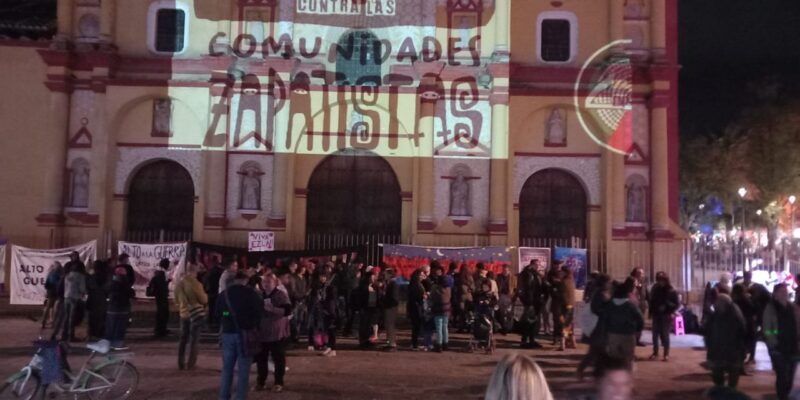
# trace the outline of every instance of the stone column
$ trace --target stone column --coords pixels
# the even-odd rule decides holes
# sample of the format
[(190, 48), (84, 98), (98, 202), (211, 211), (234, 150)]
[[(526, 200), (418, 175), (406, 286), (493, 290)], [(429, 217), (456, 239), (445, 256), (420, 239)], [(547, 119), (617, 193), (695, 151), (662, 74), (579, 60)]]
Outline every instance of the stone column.
[(419, 152), (420, 165), (419, 174), (417, 226), (417, 231), (432, 231), (435, 226), (433, 217), (434, 203), (434, 169), (433, 146), (434, 127), (437, 99), (422, 97), (421, 102), (420, 132), (422, 135)]
[(666, 0), (651, 0), (651, 15), (650, 19), (652, 55), (654, 60), (660, 60), (666, 58), (666, 44), (667, 40), (666, 23)]
[(509, 24), (510, 8), (510, 0), (495, 0), (495, 43), (494, 58), (498, 61), (508, 60), (510, 51), (509, 40), (510, 22)]
[(625, 173), (625, 156), (615, 153), (609, 152), (608, 156), (610, 157), (611, 167), (611, 178), (607, 184), (613, 185), (611, 189), (612, 227), (614, 231), (624, 230), (626, 221), (626, 206)]
[(625, 13), (624, 4), (624, 0), (609, 0), (609, 42), (624, 39), (625, 35), (624, 28), (624, 17)]
[(667, 106), (668, 96), (664, 94), (655, 94), (651, 101), (651, 135), (652, 139), (651, 148), (651, 165), (652, 219), (654, 231), (668, 231), (670, 227), (669, 206), (669, 170), (668, 147), (668, 119)]
[(509, 110), (507, 93), (493, 93), (491, 98), (492, 118), (491, 161), (490, 206), (489, 232), (504, 235), (508, 233), (508, 201), (507, 196), (509, 176), (508, 171), (509, 155), (508, 144), (508, 118)]
[(47, 157), (42, 158), (44, 174), (42, 181), (43, 185), (43, 200), (41, 213), (36, 219), (41, 223), (58, 223), (63, 221), (63, 196), (65, 189), (65, 181), (67, 134), (69, 123), (69, 94), (64, 91), (54, 91), (50, 93), (48, 109), (47, 128), (45, 143), (48, 143)]
[(57, 0), (57, 39), (68, 40), (71, 38), (73, 31), (72, 32), (74, 13), (74, 0)]
[(287, 131), (289, 128), (289, 116), (291, 107), (291, 103), (288, 99), (284, 104), (283, 108), (276, 114), (274, 125), (273, 165), (272, 188), (272, 203), (267, 223), (270, 228), (286, 228), (287, 209), (286, 208), (288, 192), (288, 181), (287, 177), (289, 168), (289, 149), (285, 146)]
[(115, 16), (116, 0), (102, 0), (101, 5), (100, 34), (100, 43), (109, 44), (113, 43), (114, 31), (114, 20)]

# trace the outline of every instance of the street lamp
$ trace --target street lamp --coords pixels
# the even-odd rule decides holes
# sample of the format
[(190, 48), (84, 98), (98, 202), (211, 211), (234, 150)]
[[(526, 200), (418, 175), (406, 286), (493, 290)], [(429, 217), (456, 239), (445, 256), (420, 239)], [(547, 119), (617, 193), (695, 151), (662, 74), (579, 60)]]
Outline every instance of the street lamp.
[(738, 193), (741, 199), (742, 215), (742, 234), (743, 236), (746, 228), (745, 223), (745, 219), (746, 215), (745, 214), (744, 199), (748, 192), (746, 188), (742, 187), (738, 188)]

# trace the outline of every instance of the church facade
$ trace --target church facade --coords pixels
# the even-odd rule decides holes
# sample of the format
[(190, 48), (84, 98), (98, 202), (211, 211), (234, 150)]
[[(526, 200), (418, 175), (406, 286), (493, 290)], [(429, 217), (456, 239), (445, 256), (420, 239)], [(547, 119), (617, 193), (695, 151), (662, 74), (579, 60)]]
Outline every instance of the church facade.
[(49, 40), (0, 39), (1, 81), (6, 90), (0, 102), (2, 120), (0, 187), (0, 235), (10, 242), (31, 247), (58, 247), (96, 238), (108, 250), (114, 240), (149, 241), (197, 240), (208, 243), (242, 245), (250, 231), (274, 231), (278, 249), (349, 245), (371, 240), (426, 245), (589, 246), (598, 265), (620, 276), (633, 266), (665, 267), (680, 261), (681, 231), (676, 224), (678, 207), (677, 164), (677, 0), (147, 0), (58, 0), (57, 33)]

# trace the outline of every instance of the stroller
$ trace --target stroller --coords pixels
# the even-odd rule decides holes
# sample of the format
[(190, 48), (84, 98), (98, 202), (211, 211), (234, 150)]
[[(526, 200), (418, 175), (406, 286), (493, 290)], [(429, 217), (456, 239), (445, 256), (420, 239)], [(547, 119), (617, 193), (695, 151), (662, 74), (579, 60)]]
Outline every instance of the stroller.
[(476, 298), (475, 304), (474, 317), (472, 323), (472, 336), (469, 343), (469, 351), (474, 352), (482, 348), (488, 354), (492, 354), (495, 348), (494, 329), (495, 320), (494, 315), (496, 304), (496, 299), (488, 293), (480, 293)]

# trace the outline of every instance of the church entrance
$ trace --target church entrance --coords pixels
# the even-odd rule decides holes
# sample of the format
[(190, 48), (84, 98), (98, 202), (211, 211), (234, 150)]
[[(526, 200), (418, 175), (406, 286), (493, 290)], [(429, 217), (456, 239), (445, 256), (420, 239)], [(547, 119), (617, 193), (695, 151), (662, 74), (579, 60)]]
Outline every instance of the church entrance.
[(310, 248), (329, 247), (340, 247), (363, 244), (369, 241), (379, 240), (385, 243), (394, 243), (400, 238), (402, 203), (399, 183), (390, 165), (382, 158), (366, 151), (346, 150), (327, 157), (314, 170), (308, 185), (306, 226), (307, 244)]
[(128, 195), (127, 226), (127, 239), (133, 241), (148, 242), (181, 241), (191, 239), (193, 227), (194, 201), (195, 196), (193, 182), (189, 173), (179, 164), (173, 161), (161, 160), (145, 165), (138, 170), (131, 180)]
[(521, 192), (519, 204), (520, 223), (519, 228), (520, 246), (550, 247), (555, 246), (572, 246), (576, 239), (580, 246), (587, 236), (587, 220), (588, 212), (586, 192), (579, 180), (571, 174), (565, 171), (556, 169), (546, 169), (533, 174), (525, 183)]

